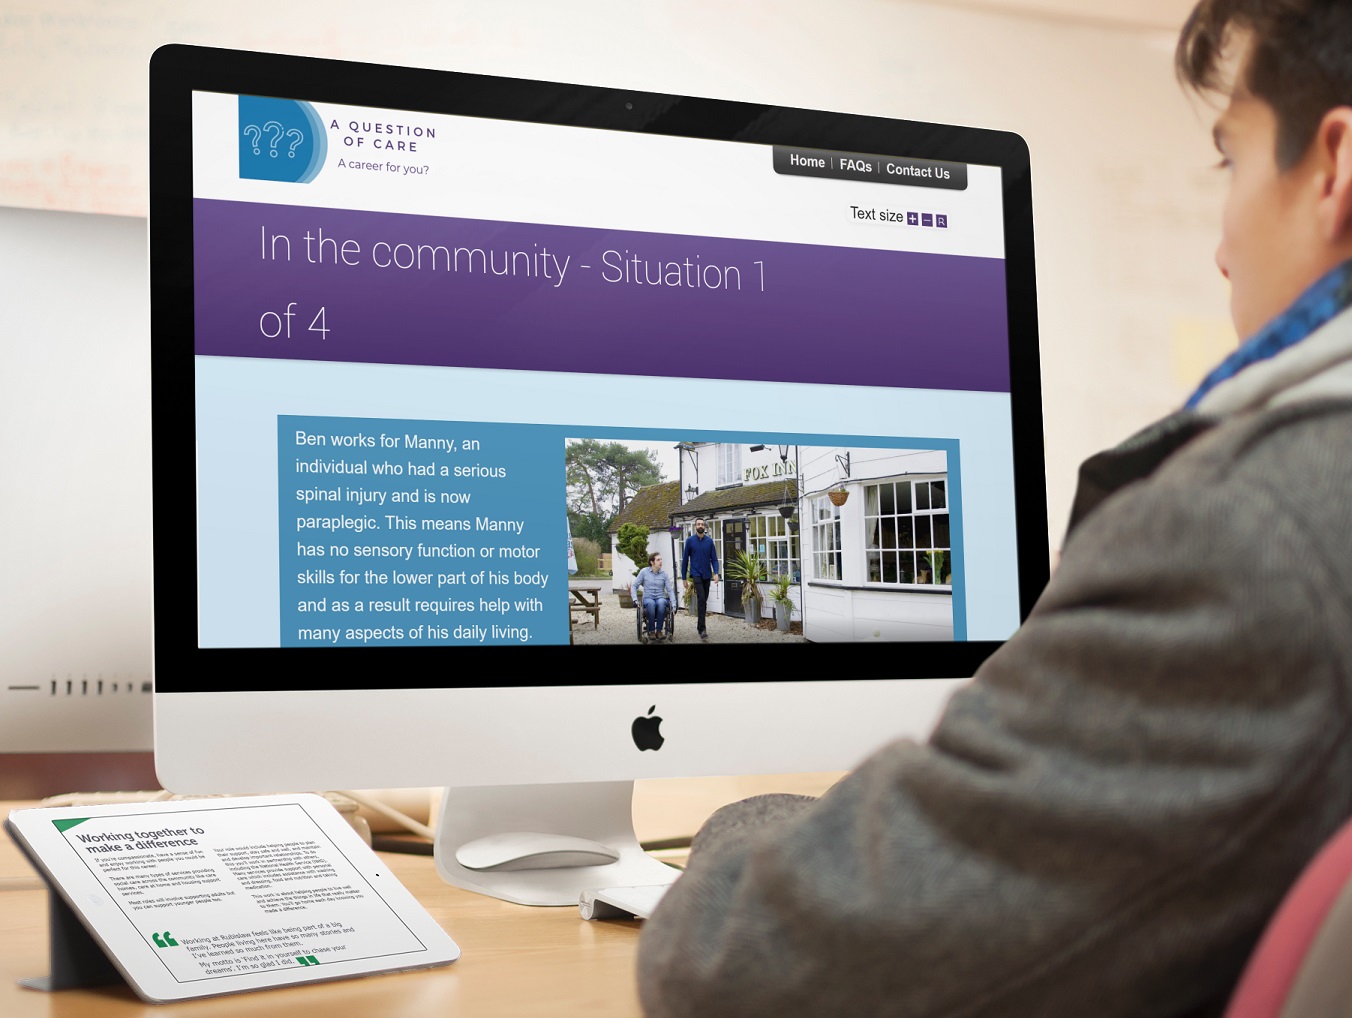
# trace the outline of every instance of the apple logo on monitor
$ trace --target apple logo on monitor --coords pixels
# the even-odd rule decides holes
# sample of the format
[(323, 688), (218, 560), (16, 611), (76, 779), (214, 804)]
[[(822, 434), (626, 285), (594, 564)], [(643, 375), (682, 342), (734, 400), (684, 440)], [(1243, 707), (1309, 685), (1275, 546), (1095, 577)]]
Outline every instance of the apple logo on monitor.
[(651, 750), (655, 751), (661, 748), (665, 740), (660, 731), (662, 718), (652, 716), (656, 705), (652, 705), (646, 715), (634, 719), (631, 730), (635, 745), (642, 751)]

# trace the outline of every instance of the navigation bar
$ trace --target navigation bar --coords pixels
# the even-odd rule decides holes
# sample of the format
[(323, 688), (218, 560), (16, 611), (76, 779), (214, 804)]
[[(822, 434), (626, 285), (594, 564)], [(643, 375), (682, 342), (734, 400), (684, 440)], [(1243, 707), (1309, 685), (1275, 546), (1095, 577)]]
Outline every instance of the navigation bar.
[(777, 146), (773, 146), (773, 166), (776, 173), (955, 190), (965, 190), (967, 186), (967, 164), (954, 162)]

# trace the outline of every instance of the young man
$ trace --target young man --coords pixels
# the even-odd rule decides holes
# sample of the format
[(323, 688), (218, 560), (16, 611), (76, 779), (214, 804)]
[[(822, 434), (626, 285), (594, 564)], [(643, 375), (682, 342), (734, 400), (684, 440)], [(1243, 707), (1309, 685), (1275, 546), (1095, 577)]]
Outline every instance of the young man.
[(718, 581), (719, 565), (716, 547), (712, 538), (706, 534), (705, 520), (698, 518), (695, 522), (695, 533), (685, 540), (682, 558), (682, 580), (687, 583), (694, 582), (697, 605), (697, 632), (702, 641), (707, 640), (706, 623), (706, 612), (710, 583)]
[(651, 552), (648, 558), (648, 565), (641, 570), (631, 584), (631, 595), (636, 601), (640, 600), (639, 590), (642, 589), (641, 604), (646, 622), (645, 642), (660, 642), (664, 639), (666, 615), (675, 598), (674, 583), (670, 574), (663, 570), (661, 553)]
[(1060, 565), (1027, 622), (953, 699), (927, 745), (901, 741), (881, 750), (819, 800), (770, 795), (724, 808), (697, 835), (688, 869), (648, 921), (639, 946), (640, 995), (649, 1016), (871, 1016), (1169, 1018), (1218, 1014), (1267, 919), (1304, 865), (1352, 812), (1352, 209), (1352, 0), (1204, 0), (1185, 25), (1177, 56), (1183, 81), (1209, 91), (1232, 61), (1238, 69), (1214, 133), (1229, 182), (1216, 263), (1231, 283), (1233, 320), (1246, 342), (1202, 383), (1186, 408), (1085, 464)]

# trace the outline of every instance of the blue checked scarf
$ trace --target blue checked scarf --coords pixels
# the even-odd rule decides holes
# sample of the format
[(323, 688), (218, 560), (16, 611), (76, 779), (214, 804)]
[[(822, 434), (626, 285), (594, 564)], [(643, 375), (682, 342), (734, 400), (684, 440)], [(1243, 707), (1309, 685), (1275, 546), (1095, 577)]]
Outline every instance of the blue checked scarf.
[(1266, 360), (1301, 341), (1352, 304), (1352, 261), (1348, 261), (1330, 271), (1302, 293), (1291, 306), (1261, 329), (1210, 373), (1184, 405), (1186, 409), (1195, 409), (1202, 399), (1214, 388), (1252, 364)]

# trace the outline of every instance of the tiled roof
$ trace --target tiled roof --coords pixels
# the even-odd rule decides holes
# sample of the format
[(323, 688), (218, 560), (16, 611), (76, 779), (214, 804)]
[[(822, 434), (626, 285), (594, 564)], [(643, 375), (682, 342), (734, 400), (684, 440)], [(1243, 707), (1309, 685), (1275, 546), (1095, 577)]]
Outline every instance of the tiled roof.
[[(782, 504), (785, 498), (785, 481), (779, 480), (749, 485), (744, 485), (706, 492), (673, 510), (680, 519), (739, 509), (744, 509)], [(787, 498), (789, 502), (797, 502), (797, 481), (791, 478), (787, 483)]]
[(611, 523), (610, 532), (615, 534), (624, 523), (636, 523), (646, 526), (651, 530), (666, 529), (670, 522), (670, 514), (679, 508), (680, 501), (679, 480), (672, 480), (639, 489), (623, 510)]

